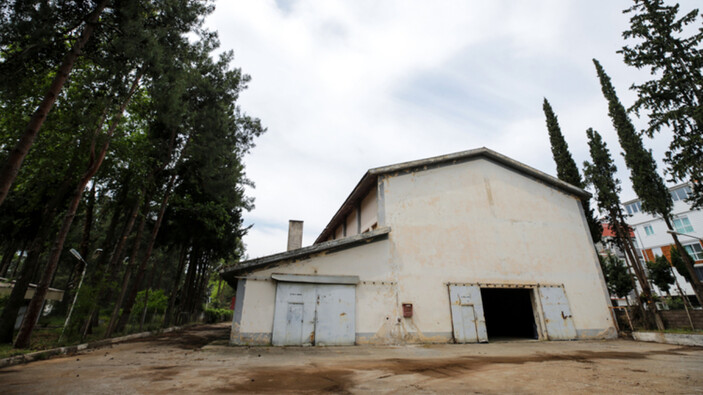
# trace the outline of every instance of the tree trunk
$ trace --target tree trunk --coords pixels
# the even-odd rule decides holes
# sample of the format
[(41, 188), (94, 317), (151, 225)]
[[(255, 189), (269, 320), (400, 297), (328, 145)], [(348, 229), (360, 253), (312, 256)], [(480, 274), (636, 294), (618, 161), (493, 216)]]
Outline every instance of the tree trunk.
[[(89, 259), (90, 244), (90, 240), (94, 211), (96, 191), (96, 184), (93, 182), (86, 207), (86, 214), (83, 229), (81, 243), (79, 246), (79, 252), (82, 257)], [(81, 274), (85, 268), (84, 267), (85, 265), (82, 260), (76, 260), (75, 264), (72, 267), (66, 287), (63, 300), (59, 305), (59, 310), (65, 314), (74, 298), (74, 290), (78, 283), (76, 273)]]
[(193, 284), (195, 280), (195, 273), (197, 266), (197, 262), (199, 254), (199, 250), (196, 245), (194, 245), (189, 256), (185, 280), (181, 294), (181, 300), (179, 306), (179, 313), (177, 317), (177, 324), (184, 324), (183, 316), (188, 314), (189, 311)]
[(8, 273), (8, 278), (15, 278), (19, 269), (22, 265), (23, 257), (26, 261), (27, 253), (28, 255), (27, 248), (27, 243), (25, 243), (25, 245), (22, 250), (21, 250), (19, 255), (14, 261), (14, 266), (13, 266), (11, 261), (9, 268), (8, 266), (8, 272), (11, 267), (12, 269), (12, 273)]
[[(687, 252), (680, 242), (677, 235), (674, 233), (670, 233), (675, 243), (677, 249), (691, 278), (692, 282), (692, 287), (700, 305), (703, 306), (703, 286), (696, 273), (692, 262)], [(674, 230), (672, 226), (671, 219), (665, 215), (663, 218), (668, 229), (673, 232)]]
[(10, 295), (0, 316), (0, 343), (12, 343), (15, 323), (18, 313), (24, 302), (24, 298), (34, 272), (39, 265), (39, 258), (41, 253), (42, 239), (49, 232), (46, 232), (36, 236), (29, 248), (29, 253), (19, 277), (16, 281)]
[(124, 274), (120, 293), (116, 302), (104, 337), (107, 338), (111, 336), (116, 326), (121, 306), (127, 291), (132, 270), (134, 268), (142, 238), (143, 232), (145, 226), (148, 213), (149, 204), (145, 202), (145, 208), (142, 214), (142, 217), (138, 226), (136, 235), (133, 241), (132, 249), (129, 260), (129, 264)]
[(119, 241), (114, 250), (110, 261), (108, 265), (108, 274), (107, 279), (104, 274), (98, 282), (98, 289), (97, 296), (93, 302), (93, 306), (89, 315), (90, 319), (87, 320), (82, 330), (83, 339), (87, 333), (92, 333), (92, 326), (97, 320), (100, 306), (108, 304), (111, 298), (112, 290), (111, 285), (116, 278), (122, 259), (124, 248), (137, 216), (141, 200), (138, 198), (133, 207), (126, 223)]
[[(114, 247), (113, 242), (119, 220), (121, 216), (121, 209), (125, 203), (129, 193), (130, 185), (129, 178), (123, 184), (123, 188), (117, 200), (118, 201), (113, 211), (103, 243), (103, 252), (97, 260), (89, 269), (89, 274), (86, 283), (94, 287), (99, 287), (103, 277), (104, 269), (113, 255), (110, 251), (114, 252)], [(95, 310), (91, 309), (88, 315), (80, 329), (81, 338), (84, 338), (86, 333), (91, 332), (93, 322), (95, 322)]]
[[(63, 246), (73, 221), (85, 187), (99, 169), (105, 157), (112, 136), (118, 125), (131, 98), (138, 86), (142, 72), (138, 72), (129, 92), (112, 122), (106, 134), (106, 140), (97, 156), (93, 156), (95, 139), (91, 148), (91, 161), (74, 192), (71, 202), (64, 217), (62, 225), (53, 244), (45, 271), (27, 310), (27, 314), (23, 322), (15, 343), (15, 348), (25, 348), (29, 347), (31, 334), (41, 311), (50, 283), (55, 273)], [(102, 120), (96, 131), (102, 130)]]
[(100, 15), (110, 0), (102, 0), (97, 4), (95, 9), (86, 17), (86, 24), (81, 35), (64, 58), (45, 96), (32, 116), (23, 134), (9, 155), (7, 161), (0, 172), (0, 206), (7, 195), (12, 184), (16, 178), (23, 161), (29, 151), (42, 125), (48, 115), (60, 93), (71, 71), (83, 48), (87, 43), (95, 30)]
[(661, 315), (652, 297), (652, 293), (648, 281), (640, 264), (630, 237), (629, 226), (627, 226), (621, 212), (618, 213), (619, 220), (617, 221), (616, 231), (622, 239), (625, 247), (625, 252), (631, 261), (632, 265), (641, 287), (650, 311), (654, 318), (657, 329), (661, 330), (665, 329)]
[(149, 243), (141, 262), (137, 276), (135, 280), (133, 288), (124, 306), (122, 315), (117, 325), (117, 330), (122, 331), (128, 322), (134, 302), (145, 273), (149, 259), (153, 251), (153, 249), (168, 203), (173, 185), (175, 181), (176, 176), (174, 173), (171, 177), (165, 191), (158, 216), (151, 235)]
[(144, 308), (140, 322), (139, 331), (141, 332), (146, 319), (148, 307), (149, 294), (153, 286), (153, 282), (155, 273), (158, 266), (157, 262), (153, 262), (152, 269), (150, 273), (145, 292), (145, 304)]
[(180, 281), (187, 256), (187, 252), (188, 248), (185, 244), (181, 248), (178, 267), (175, 280), (172, 289), (169, 299), (169, 302), (165, 313), (162, 327), (167, 328), (171, 323), (172, 319), (173, 311), (175, 307), (175, 300), (177, 296), (180, 285)]
[(5, 250), (3, 254), (2, 261), (0, 261), (0, 277), (5, 277), (5, 276), (16, 253), (17, 247), (18, 242), (14, 239), (9, 241)]
[(42, 213), (42, 217), (37, 234), (34, 237), (28, 246), (26, 242), (18, 259), (13, 271), (14, 278), (21, 264), (22, 255), (26, 254), (20, 277), (16, 281), (10, 296), (0, 317), (0, 343), (11, 343), (14, 330), (14, 325), (19, 310), (24, 303), (24, 297), (29, 284), (40, 267), (39, 260), (44, 247), (44, 242), (49, 236), (53, 227), (52, 225), (58, 209), (63, 206), (64, 198), (66, 191), (70, 190), (71, 183), (69, 179), (64, 179), (56, 194), (45, 206)]
[(122, 262), (123, 252), (130, 234), (131, 235), (134, 224), (139, 213), (139, 209), (141, 205), (142, 200), (138, 197), (131, 210), (129, 216), (117, 245), (116, 246), (109, 264), (108, 266), (109, 274), (109, 281), (113, 281), (119, 270)]

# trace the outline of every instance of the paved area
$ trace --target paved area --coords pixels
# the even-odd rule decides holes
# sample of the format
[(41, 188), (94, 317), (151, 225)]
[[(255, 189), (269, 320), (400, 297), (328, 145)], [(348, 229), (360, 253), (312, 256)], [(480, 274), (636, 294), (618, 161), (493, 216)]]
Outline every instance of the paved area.
[(561, 342), (507, 341), (470, 345), (369, 346), (320, 348), (312, 347), (228, 347), (226, 341), (229, 329), (227, 325), (197, 326), (181, 333), (173, 333), (73, 355), (0, 369), (0, 394), (47, 393), (114, 394), (129, 393), (157, 394), (176, 393), (417, 393), (423, 394), (440, 393), (630, 393), (703, 394), (703, 349), (622, 340)]

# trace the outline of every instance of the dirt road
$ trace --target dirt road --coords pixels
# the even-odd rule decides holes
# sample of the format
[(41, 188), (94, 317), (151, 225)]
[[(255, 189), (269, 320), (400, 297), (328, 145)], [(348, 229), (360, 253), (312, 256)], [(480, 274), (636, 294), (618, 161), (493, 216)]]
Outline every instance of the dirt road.
[(198, 326), (181, 333), (174, 333), (74, 355), (0, 369), (0, 394), (57, 393), (103, 394), (138, 393), (150, 394), (171, 393), (311, 393), (324, 392), (347, 393), (642, 393), (703, 393), (703, 349), (619, 340), (614, 341), (544, 342), (533, 341), (501, 342), (474, 345), (366, 346), (318, 348), (314, 347), (227, 347), (228, 325)]

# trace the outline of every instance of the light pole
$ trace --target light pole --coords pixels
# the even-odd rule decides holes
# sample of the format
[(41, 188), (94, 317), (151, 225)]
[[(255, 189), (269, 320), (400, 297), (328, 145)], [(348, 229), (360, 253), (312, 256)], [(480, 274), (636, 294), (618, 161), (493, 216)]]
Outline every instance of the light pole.
[(684, 233), (677, 232), (672, 230), (667, 230), (667, 233), (681, 236), (685, 236), (690, 237), (696, 239), (700, 241), (703, 241), (703, 238)]
[(87, 263), (82, 257), (78, 251), (72, 248), (69, 252), (80, 261), (84, 263), (84, 268), (82, 272), (81, 279), (78, 286), (70, 309), (60, 336), (58, 342), (60, 342), (64, 334), (66, 328), (70, 320), (80, 289), (82, 285), (83, 280), (86, 273)]

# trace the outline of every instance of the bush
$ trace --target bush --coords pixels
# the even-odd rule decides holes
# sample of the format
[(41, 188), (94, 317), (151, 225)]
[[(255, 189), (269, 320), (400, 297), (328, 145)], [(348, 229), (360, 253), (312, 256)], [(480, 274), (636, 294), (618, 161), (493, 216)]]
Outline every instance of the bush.
[(672, 297), (667, 299), (667, 304), (670, 310), (684, 310), (685, 308), (683, 299), (680, 297)]
[(205, 323), (216, 323), (221, 322), (228, 321), (232, 320), (232, 311), (228, 309), (221, 309), (207, 308), (204, 313), (205, 317)]

